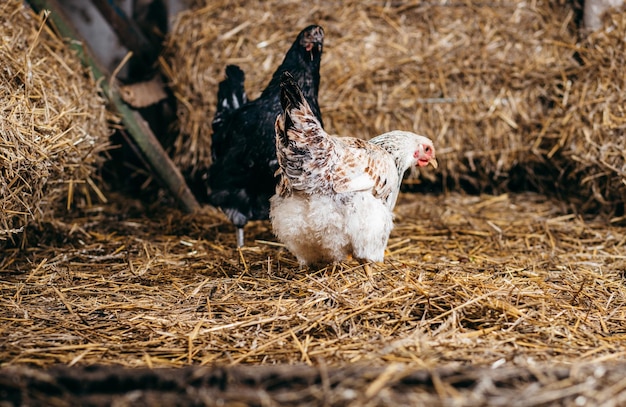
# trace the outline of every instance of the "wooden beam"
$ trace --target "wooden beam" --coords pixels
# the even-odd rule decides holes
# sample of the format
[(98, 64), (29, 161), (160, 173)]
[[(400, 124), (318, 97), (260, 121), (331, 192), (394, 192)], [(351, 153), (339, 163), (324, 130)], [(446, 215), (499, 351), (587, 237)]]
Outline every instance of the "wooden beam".
[(120, 115), (126, 128), (146, 160), (171, 193), (177, 200), (184, 210), (191, 213), (196, 211), (201, 207), (186, 183), (180, 171), (171, 160), (145, 121), (138, 112), (132, 109), (122, 100), (117, 87), (109, 81), (109, 74), (91, 53), (87, 45), (60, 7), (57, 0), (28, 0), (35, 10), (51, 10), (49, 21), (53, 23), (60, 36), (67, 39), (69, 47), (75, 50), (82, 63), (90, 68), (103, 93), (107, 97), (115, 111)]

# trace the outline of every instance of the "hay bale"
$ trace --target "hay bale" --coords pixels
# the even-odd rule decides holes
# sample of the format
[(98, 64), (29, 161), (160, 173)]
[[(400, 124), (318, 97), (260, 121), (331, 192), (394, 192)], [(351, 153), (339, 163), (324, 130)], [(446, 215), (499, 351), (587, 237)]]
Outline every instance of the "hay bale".
[[(297, 1), (239, 2), (222, 7), (220, 3), (201, 1), (194, 10), (180, 15), (169, 39), (163, 65), (168, 72), (179, 101), (180, 135), (171, 153), (179, 165), (189, 173), (210, 166), (210, 125), (215, 109), (217, 87), (226, 64), (237, 63), (247, 74), (246, 87), (251, 97), (258, 96), (298, 31), (308, 23), (320, 23), (326, 30), (326, 45), (321, 67), (320, 105), (328, 131), (367, 139), (396, 128), (418, 132), (435, 139), (442, 169), (430, 181), (475, 192), (530, 189), (567, 194), (582, 192), (572, 190), (572, 178), (585, 183), (583, 198), (603, 204), (614, 200), (610, 191), (624, 187), (622, 180), (603, 157), (618, 157), (623, 151), (615, 137), (619, 132), (623, 77), (617, 78), (623, 66), (623, 36), (616, 21), (614, 33), (606, 30), (580, 43), (575, 2), (525, 1), (455, 2), (439, 1), (414, 3), (362, 2), (356, 0), (343, 2), (314, 1), (304, 13)], [(608, 101), (614, 101), (610, 115), (598, 113)], [(590, 149), (588, 138), (598, 145)]]
[(561, 132), (567, 141), (563, 143), (561, 155), (563, 162), (570, 163), (571, 168), (567, 177), (573, 193), (581, 196), (583, 210), (595, 210), (598, 206), (623, 208), (626, 197), (626, 79), (624, 73), (626, 69), (626, 14), (623, 10), (614, 10), (605, 16), (603, 29), (591, 34), (583, 40), (577, 48), (581, 62), (572, 79), (568, 97), (569, 102), (562, 107), (561, 120), (554, 123), (551, 132), (555, 134)]
[(241, 2), (232, 7), (220, 7), (214, 2), (180, 15), (166, 47), (166, 66), (180, 102), (181, 134), (173, 154), (182, 166), (209, 166), (210, 122), (215, 110), (217, 84), (223, 76), (223, 67), (230, 62), (240, 64), (247, 74), (247, 88), (253, 97), (262, 90), (292, 39), (301, 27), (312, 22), (322, 24), (326, 32), (326, 47), (322, 62), (320, 99), (326, 126), (333, 133), (358, 136), (367, 139), (383, 132), (398, 128), (420, 132), (436, 140), (443, 163), (443, 178), (450, 177), (458, 184), (465, 180), (480, 191), (502, 184), (513, 167), (525, 162), (542, 161), (541, 150), (533, 149), (542, 118), (548, 114), (551, 90), (560, 84), (564, 67), (574, 65), (571, 49), (561, 45), (575, 42), (575, 35), (570, 28), (573, 12), (570, 8), (543, 2), (506, 1), (470, 4), (466, 3), (432, 2), (404, 5), (390, 5), (380, 2), (314, 2), (304, 15), (296, 2), (269, 2), (245, 6)]
[(98, 164), (98, 153), (107, 146), (109, 133), (104, 101), (98, 94), (96, 85), (78, 59), (54, 33), (49, 30), (42, 18), (36, 15), (19, 0), (10, 0), (0, 5), (0, 58), (2, 65), (0, 72), (0, 144), (0, 243), (23, 229), (30, 221), (39, 220), (48, 215), (63, 201), (68, 209), (79, 199), (89, 200), (92, 192), (100, 193), (92, 179), (94, 171)]
[(552, 139), (536, 144), (544, 120), (550, 116), (553, 95), (564, 79), (563, 72), (575, 63), (571, 49), (562, 45), (576, 40), (571, 28), (573, 13), (571, 8), (549, 2), (500, 1), (496, 2), (428, 2), (390, 7), (372, 2), (366, 8), (357, 2), (341, 11), (333, 31), (341, 43), (329, 50), (335, 59), (322, 64), (324, 81), (335, 80), (321, 95), (323, 113), (338, 134), (353, 134), (366, 138), (396, 128), (407, 129), (427, 135), (435, 141), (442, 164), (438, 179), (452, 181), (454, 187), (475, 191), (508, 190), (513, 172), (520, 168), (529, 173), (545, 164), (545, 152), (550, 150)]

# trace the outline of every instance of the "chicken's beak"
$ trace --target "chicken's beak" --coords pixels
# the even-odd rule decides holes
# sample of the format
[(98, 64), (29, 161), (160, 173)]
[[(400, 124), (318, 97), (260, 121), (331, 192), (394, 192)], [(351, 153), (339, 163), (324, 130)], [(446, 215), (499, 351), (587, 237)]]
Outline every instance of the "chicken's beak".
[(422, 167), (427, 167), (428, 165), (432, 165), (435, 169), (438, 168), (438, 164), (437, 160), (433, 157), (431, 158), (429, 158), (428, 161), (426, 159), (422, 159), (418, 160), (417, 165), (417, 166)]

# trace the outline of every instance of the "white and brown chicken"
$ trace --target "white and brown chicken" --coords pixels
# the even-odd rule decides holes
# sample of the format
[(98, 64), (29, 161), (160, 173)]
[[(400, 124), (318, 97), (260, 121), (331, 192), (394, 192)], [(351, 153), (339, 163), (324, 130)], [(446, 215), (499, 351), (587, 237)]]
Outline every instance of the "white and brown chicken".
[(332, 136), (326, 133), (315, 116), (294, 79), (288, 72), (281, 76), (281, 99), (282, 113), (276, 118), (276, 150), (279, 166), (276, 193), (270, 200), (270, 220), (275, 234), (297, 258), (301, 265), (318, 265), (342, 261), (351, 256), (361, 261), (383, 261), (386, 245), (393, 226), (393, 211), (405, 171), (412, 166), (437, 166), (434, 146), (429, 138), (405, 131), (392, 131), (366, 141), (357, 138)]

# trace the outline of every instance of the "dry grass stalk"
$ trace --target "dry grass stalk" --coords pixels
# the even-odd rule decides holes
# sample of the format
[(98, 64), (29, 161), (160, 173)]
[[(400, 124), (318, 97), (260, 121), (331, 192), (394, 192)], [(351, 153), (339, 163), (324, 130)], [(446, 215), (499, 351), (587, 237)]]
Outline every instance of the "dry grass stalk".
[(109, 130), (106, 122), (104, 101), (97, 93), (97, 89), (87, 72), (62, 41), (52, 33), (41, 18), (37, 16), (19, 0), (9, 0), (0, 5), (2, 20), (0, 27), (0, 58), (3, 62), (0, 72), (0, 218), (0, 242), (21, 231), (30, 221), (42, 219), (62, 202), (69, 209), (77, 200), (90, 199), (92, 195), (101, 193), (92, 181), (94, 170), (98, 163), (98, 153), (107, 146)]

